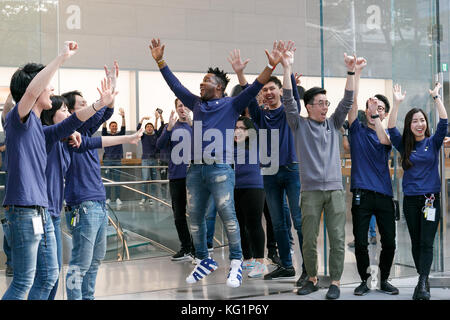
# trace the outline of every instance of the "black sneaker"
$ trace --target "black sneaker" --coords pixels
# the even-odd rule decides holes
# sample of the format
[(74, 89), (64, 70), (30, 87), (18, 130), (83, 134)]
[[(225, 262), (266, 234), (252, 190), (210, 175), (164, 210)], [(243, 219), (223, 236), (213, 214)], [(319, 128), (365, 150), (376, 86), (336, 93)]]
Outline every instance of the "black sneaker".
[(6, 277), (13, 277), (13, 269), (10, 265), (6, 265), (6, 268), (5, 273)]
[(268, 254), (268, 258), (272, 261), (273, 264), (280, 266), (282, 265), (281, 262), (281, 260), (276, 251), (274, 252), (272, 252)]
[(370, 291), (370, 290), (367, 285), (367, 281), (365, 280), (361, 282), (361, 284), (357, 287), (356, 287), (354, 291), (354, 295), (361, 296), (363, 296), (369, 293)]
[(307, 279), (308, 278), (307, 274), (305, 270), (303, 270), (301, 275), (299, 279), (297, 281), (295, 285), (295, 287), (299, 287), (298, 288), (302, 287), (302, 286)]
[(340, 290), (338, 286), (331, 284), (328, 291), (326, 295), (326, 298), (332, 300), (338, 299), (340, 296)]
[(377, 291), (388, 294), (393, 295), (397, 295), (399, 294), (399, 290), (388, 282), (387, 280), (384, 280), (380, 282), (380, 289), (377, 289)]
[(273, 271), (269, 273), (264, 276), (264, 280), (268, 280), (285, 279), (291, 279), (295, 278), (295, 270), (293, 267), (285, 268), (281, 266), (278, 267), (278, 268)]
[(192, 260), (193, 258), (193, 257), (189, 251), (184, 251), (186, 250), (182, 249), (181, 250), (172, 256), (171, 259), (173, 261), (179, 261)]
[(297, 290), (297, 294), (300, 295), (307, 295), (311, 293), (319, 290), (319, 288), (318, 279), (316, 285), (311, 281), (309, 280), (305, 280), (302, 286), (302, 287)]

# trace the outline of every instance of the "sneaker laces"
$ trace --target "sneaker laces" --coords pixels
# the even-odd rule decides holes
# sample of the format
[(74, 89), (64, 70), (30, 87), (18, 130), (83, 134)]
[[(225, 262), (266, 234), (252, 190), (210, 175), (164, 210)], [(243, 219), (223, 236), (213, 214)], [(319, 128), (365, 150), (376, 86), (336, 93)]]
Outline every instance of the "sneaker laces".
[(197, 264), (196, 265), (194, 269), (191, 273), (186, 279), (187, 284), (188, 283), (194, 283), (202, 279), (217, 269), (218, 267), (217, 263), (212, 258), (208, 257), (208, 258), (202, 260)]

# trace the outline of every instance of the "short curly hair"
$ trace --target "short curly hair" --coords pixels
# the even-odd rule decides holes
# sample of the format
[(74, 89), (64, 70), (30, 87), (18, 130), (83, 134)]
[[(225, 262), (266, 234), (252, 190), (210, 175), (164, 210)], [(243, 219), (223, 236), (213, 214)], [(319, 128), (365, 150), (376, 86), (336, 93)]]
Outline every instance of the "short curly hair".
[(222, 91), (224, 92), (230, 80), (227, 76), (227, 73), (226, 73), (218, 68), (217, 67), (213, 69), (211, 66), (207, 71), (207, 73), (214, 74), (217, 81), (222, 87)]

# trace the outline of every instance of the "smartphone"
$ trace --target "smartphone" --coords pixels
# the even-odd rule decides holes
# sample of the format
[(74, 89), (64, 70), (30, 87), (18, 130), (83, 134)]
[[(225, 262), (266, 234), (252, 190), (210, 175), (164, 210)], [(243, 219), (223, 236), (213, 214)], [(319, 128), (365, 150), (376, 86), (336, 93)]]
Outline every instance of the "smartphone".
[(159, 108), (157, 108), (156, 111), (160, 114), (164, 113), (163, 112), (163, 110)]

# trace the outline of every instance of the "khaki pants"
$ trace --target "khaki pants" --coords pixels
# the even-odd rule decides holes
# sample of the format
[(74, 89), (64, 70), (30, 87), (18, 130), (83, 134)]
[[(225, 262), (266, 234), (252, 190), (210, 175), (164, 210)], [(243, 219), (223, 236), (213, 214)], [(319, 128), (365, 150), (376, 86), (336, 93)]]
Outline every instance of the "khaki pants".
[(302, 230), (303, 236), (303, 255), (306, 271), (309, 277), (316, 277), (318, 268), (317, 255), (317, 240), (319, 232), (321, 215), (323, 211), (330, 245), (329, 266), (331, 281), (339, 281), (342, 275), (343, 271), (345, 252), (345, 229), (346, 217), (345, 194), (344, 190), (332, 190), (328, 191), (301, 191)]

